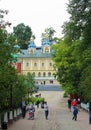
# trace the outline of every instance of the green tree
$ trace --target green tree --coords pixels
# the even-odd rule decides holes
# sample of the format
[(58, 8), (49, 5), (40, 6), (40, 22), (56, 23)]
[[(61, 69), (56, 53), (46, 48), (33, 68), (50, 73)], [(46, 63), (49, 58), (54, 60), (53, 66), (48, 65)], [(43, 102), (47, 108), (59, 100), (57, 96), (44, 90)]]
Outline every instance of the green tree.
[[(59, 64), (58, 72), (59, 74), (58, 79), (59, 77), (60, 83), (64, 78), (64, 82), (67, 83), (67, 80), (72, 89), (72, 86), (76, 88), (77, 92), (79, 93), (83, 100), (84, 100), (84, 98), (81, 93), (82, 88), (83, 88), (82, 86), (89, 88), (88, 86), (84, 85), (82, 85), (82, 79), (83, 75), (85, 75), (86, 71), (85, 72), (86, 68), (90, 67), (91, 63), (91, 44), (91, 8), (91, 4), (90, 0), (69, 0), (68, 8), (68, 12), (70, 15), (69, 21), (64, 23), (63, 28), (64, 39), (63, 41), (64, 47), (62, 48), (63, 45), (61, 45), (62, 43), (60, 42), (57, 49), (59, 50), (59, 47), (61, 47), (59, 52), (62, 54), (57, 53), (59, 54), (56, 57), (56, 59), (59, 58), (59, 60), (57, 64)], [(89, 77), (88, 75), (86, 80), (89, 81)], [(62, 58), (60, 60), (61, 55), (63, 55), (63, 61)], [(89, 99), (87, 98), (89, 97), (85, 96), (86, 99)], [(65, 43), (66, 45), (67, 48), (65, 48)], [(67, 50), (65, 53), (65, 49)], [(65, 63), (63, 64), (63, 63), (65, 60)], [(62, 64), (64, 65), (62, 66), (60, 65)], [(91, 93), (87, 92), (89, 93), (88, 95)], [(60, 52), (62, 51), (63, 53)], [(63, 51), (64, 49), (64, 53)], [(69, 78), (70, 76), (70, 80)], [(83, 73), (84, 71), (84, 74)], [(61, 74), (63, 75), (60, 75)]]
[(91, 38), (91, 28), (90, 30), (91, 24), (91, 4), (90, 0), (69, 0), (68, 8), (68, 12), (70, 15), (70, 17), (69, 22), (65, 22), (63, 26), (63, 32), (65, 35), (65, 37), (69, 37), (73, 42), (73, 40), (84, 39), (84, 41), (86, 44), (90, 44)]
[[(79, 83), (80, 72), (79, 65), (76, 60), (77, 59), (77, 55), (75, 55), (75, 49), (77, 49), (77, 47), (72, 46), (74, 45), (69, 46), (68, 44), (64, 44), (66, 43), (62, 40), (58, 43), (60, 44), (57, 44), (53, 45), (53, 58), (55, 65), (56, 68), (58, 69), (57, 74), (58, 79), (60, 83), (65, 88), (67, 88), (67, 85), (69, 88), (69, 84), (72, 89), (72, 86), (74, 90), (74, 87), (77, 92), (77, 87)], [(74, 43), (77, 44), (77, 43), (78, 42)]]
[(13, 34), (14, 36), (17, 40), (18, 44), (20, 44), (20, 48), (22, 49), (26, 49), (28, 45), (28, 40), (29, 42), (31, 35), (32, 37), (32, 31), (30, 27), (29, 26), (25, 26), (25, 24), (23, 23), (18, 24), (16, 27), (13, 27)]
[(87, 69), (86, 67), (82, 73), (81, 77), (81, 81), (79, 85), (79, 93), (81, 96), (84, 102), (88, 102), (91, 98), (91, 65), (87, 67)]
[(21, 74), (22, 75), (18, 75), (17, 79), (16, 79), (14, 84), (13, 85), (13, 108), (19, 108), (21, 103), (22, 97), (25, 97), (26, 99), (27, 92), (27, 88), (25, 80), (26, 82), (26, 76)]
[(16, 70), (12, 65), (13, 56), (12, 58), (13, 49), (13, 46), (11, 40), (9, 38), (8, 31), (7, 33), (6, 28), (7, 24), (9, 27), (9, 22), (5, 22), (3, 19), (5, 14), (7, 14), (7, 11), (6, 10), (2, 11), (4, 10), (0, 10), (0, 109), (2, 110), (7, 109), (13, 104), (9, 104), (11, 103), (11, 96), (12, 98), (11, 94), (12, 96), (11, 91), (11, 85), (13, 88), (13, 83), (17, 81), (14, 80), (17, 78), (17, 72)]
[(29, 94), (31, 95), (35, 92), (37, 92), (37, 86), (35, 84), (34, 75), (30, 73), (29, 72), (26, 76), (26, 81), (28, 89)]

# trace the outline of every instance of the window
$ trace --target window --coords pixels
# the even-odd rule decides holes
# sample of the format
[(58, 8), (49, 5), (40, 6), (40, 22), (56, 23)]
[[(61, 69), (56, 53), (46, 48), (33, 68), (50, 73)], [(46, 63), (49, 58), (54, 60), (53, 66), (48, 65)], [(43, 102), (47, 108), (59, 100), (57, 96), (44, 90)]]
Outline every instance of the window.
[(43, 71), (43, 77), (47, 76), (46, 75), (45, 71), (44, 73)]
[(38, 77), (42, 76), (41, 75), (40, 71), (38, 74)]
[(30, 51), (30, 54), (33, 54), (34, 53), (32, 48)]
[(46, 53), (49, 52), (49, 47), (45, 47), (45, 51)]
[(49, 66), (52, 66), (52, 63), (50, 61)]
[(26, 66), (29, 66), (29, 63), (27, 61)]
[(37, 63), (34, 63), (35, 68), (37, 65)]
[(42, 68), (44, 65), (44, 63), (42, 63)]
[(51, 75), (51, 73), (49, 71), (48, 74), (49, 78)]

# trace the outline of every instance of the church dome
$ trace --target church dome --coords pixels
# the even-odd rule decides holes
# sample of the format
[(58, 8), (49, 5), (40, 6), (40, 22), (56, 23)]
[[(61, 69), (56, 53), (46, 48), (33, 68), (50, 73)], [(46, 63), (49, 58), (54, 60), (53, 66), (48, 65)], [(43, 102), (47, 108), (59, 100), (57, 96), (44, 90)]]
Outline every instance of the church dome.
[(28, 48), (36, 48), (36, 46), (34, 42), (34, 38), (32, 37), (31, 36), (29, 43)]
[(34, 42), (32, 41), (30, 41), (28, 47), (29, 48), (36, 48), (36, 46)]
[(44, 39), (42, 42), (42, 46), (47, 45), (51, 45), (53, 43), (48, 40), (50, 39)]

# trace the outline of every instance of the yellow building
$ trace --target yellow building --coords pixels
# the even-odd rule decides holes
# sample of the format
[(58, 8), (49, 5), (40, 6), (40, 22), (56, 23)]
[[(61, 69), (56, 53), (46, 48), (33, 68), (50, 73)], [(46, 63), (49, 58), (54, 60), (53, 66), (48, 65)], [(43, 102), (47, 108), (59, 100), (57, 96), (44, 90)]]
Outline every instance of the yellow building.
[(35, 82), (39, 84), (55, 84), (55, 83), (57, 84), (56, 78), (54, 77), (55, 71), (53, 65), (52, 57), (51, 53), (52, 55), (52, 51), (51, 47), (52, 43), (49, 40), (48, 36), (46, 34), (44, 38), (43, 38), (41, 47), (36, 47), (36, 45), (35, 45), (33, 37), (30, 40), (28, 45), (28, 49), (24, 50), (20, 50), (23, 52), (19, 54), (17, 54), (18, 56), (18, 62), (21, 63), (21, 73), (25, 75), (29, 72), (32, 73), (35, 77)]

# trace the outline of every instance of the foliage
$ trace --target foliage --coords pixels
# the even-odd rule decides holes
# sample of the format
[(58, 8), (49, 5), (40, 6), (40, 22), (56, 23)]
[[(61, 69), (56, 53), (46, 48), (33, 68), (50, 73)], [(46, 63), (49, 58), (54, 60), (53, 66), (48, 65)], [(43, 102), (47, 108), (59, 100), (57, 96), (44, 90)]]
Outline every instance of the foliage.
[(29, 98), (29, 104), (34, 103), (36, 106), (37, 102), (38, 100), (40, 104), (43, 100), (44, 102), (44, 98), (40, 97), (36, 97), (32, 96)]
[(87, 67), (87, 69), (86, 67), (82, 73), (81, 77), (81, 81), (79, 85), (79, 94), (85, 102), (88, 102), (91, 98), (91, 65)]
[(20, 44), (20, 48), (22, 49), (26, 49), (28, 45), (28, 40), (29, 42), (31, 35), (32, 37), (32, 31), (30, 27), (25, 25), (24, 23), (21, 23), (19, 24), (15, 27), (13, 27), (13, 34), (11, 35), (15, 35), (14, 36), (17, 40), (18, 44)]
[(27, 91), (26, 85), (25, 82), (25, 76), (23, 75), (19, 75), (17, 79), (16, 78), (16, 82), (12, 85), (14, 86), (13, 89), (13, 93), (12, 91), (13, 97), (12, 96), (13, 100), (12, 98), (13, 101), (13, 108), (15, 108), (19, 107), (22, 99), (22, 97), (26, 97)]
[(79, 39), (84, 39), (84, 41), (88, 44), (90, 43), (91, 39), (91, 28), (90, 30), (91, 24), (91, 4), (90, 0), (69, 0), (68, 8), (68, 12), (70, 15), (70, 17), (69, 22), (65, 22), (63, 26), (63, 32), (65, 35), (65, 37), (69, 37), (71, 40), (71, 41)]
[[(24, 82), (24, 77), (23, 80), (18, 80), (20, 79), (20, 75), (18, 78), (18, 74), (16, 68), (12, 66), (13, 60), (13, 56), (11, 55), (15, 52), (14, 48), (14, 44), (15, 38), (14, 39), (13, 35), (9, 35), (7, 31), (6, 32), (6, 28), (7, 24), (8, 26), (10, 25), (9, 22), (6, 22), (2, 19), (4, 18), (4, 14), (8, 13), (7, 12), (7, 11), (0, 10), (0, 113), (3, 113), (1, 112), (9, 109), (12, 107), (13, 108), (17, 106), (21, 102), (19, 102), (21, 98), (20, 97), (26, 94), (26, 92), (24, 88), (23, 90)], [(22, 87), (22, 90), (20, 95), (18, 95), (20, 91), (20, 87)], [(18, 85), (16, 85), (17, 83), (17, 81), (19, 81)], [(18, 86), (19, 85), (21, 86)]]
[[(89, 90), (90, 90), (91, 85), (90, 84), (90, 78), (89, 74), (87, 74), (88, 69), (90, 74), (91, 70), (90, 71), (91, 62), (91, 28), (91, 4), (90, 0), (85, 1), (83, 0), (69, 0), (68, 8), (68, 12), (70, 15), (69, 21), (68, 22), (66, 21), (62, 27), (63, 27), (63, 33), (64, 35), (63, 40), (59, 40), (58, 44), (57, 45), (53, 45), (53, 58), (55, 65), (54, 65), (57, 70), (58, 70), (56, 74), (60, 83), (64, 87), (65, 91), (69, 92), (70, 93), (75, 93), (79, 94), (81, 99), (84, 101), (85, 101), (89, 100), (91, 96), (90, 91), (86, 91)], [(89, 94), (86, 94), (87, 93)]]
[(77, 87), (78, 82), (79, 78), (80, 74), (79, 76), (79, 70), (80, 72), (79, 68), (79, 64), (76, 63), (76, 59), (75, 54), (74, 55), (75, 50), (73, 46), (68, 46), (70, 45), (65, 44), (63, 40), (61, 40), (59, 44), (55, 45), (53, 45), (53, 59), (55, 63), (55, 65), (57, 68), (58, 69), (57, 74), (59, 82), (65, 86), (65, 84), (69, 84), (69, 82), (72, 86)]
[(37, 90), (36, 86), (35, 85), (34, 75), (30, 73), (27, 73), (26, 78), (26, 82), (28, 89), (29, 93), (31, 94), (35, 92), (35, 90)]

